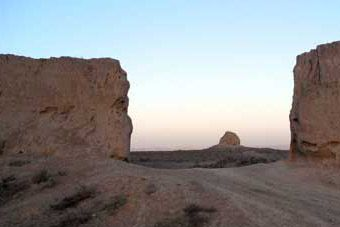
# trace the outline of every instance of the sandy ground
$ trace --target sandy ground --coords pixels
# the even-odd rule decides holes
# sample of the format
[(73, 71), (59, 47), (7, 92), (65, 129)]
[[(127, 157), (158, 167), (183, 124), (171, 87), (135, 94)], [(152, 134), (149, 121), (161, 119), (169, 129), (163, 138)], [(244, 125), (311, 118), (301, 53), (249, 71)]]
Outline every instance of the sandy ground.
[[(74, 159), (58, 157), (32, 156), (22, 154), (2, 157), (0, 161), (0, 173), (1, 179), (0, 226), (49, 226), (53, 227), (94, 226), (178, 227), (229, 226), (258, 226), (317, 227), (340, 226), (340, 170), (336, 167), (303, 163), (291, 163), (284, 161), (266, 164), (256, 164), (243, 167), (210, 169), (205, 168), (183, 169), (156, 169), (112, 160), (101, 157), (78, 157)], [(40, 174), (43, 169), (46, 174)]]

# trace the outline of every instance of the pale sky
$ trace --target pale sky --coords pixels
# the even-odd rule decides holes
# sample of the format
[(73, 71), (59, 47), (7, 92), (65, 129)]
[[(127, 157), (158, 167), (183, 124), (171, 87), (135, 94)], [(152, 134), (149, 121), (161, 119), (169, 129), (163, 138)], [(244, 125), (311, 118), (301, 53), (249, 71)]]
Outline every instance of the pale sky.
[(242, 145), (252, 146), (288, 148), (290, 136), (288, 115), (291, 107), (293, 88), (293, 68), (296, 56), (313, 48), (318, 44), (340, 40), (340, 1), (288, 0), (284, 1), (256, 0), (208, 0), (148, 0), (95, 1), (83, 0), (0, 0), (0, 53), (10, 53), (38, 58), (54, 56), (67, 56), (88, 58), (99, 57), (110, 57), (120, 60), (122, 66), (128, 73), (128, 78), (131, 84), (129, 114), (133, 120), (132, 149), (176, 149), (203, 148), (216, 144), (226, 130), (234, 131), (240, 136)]

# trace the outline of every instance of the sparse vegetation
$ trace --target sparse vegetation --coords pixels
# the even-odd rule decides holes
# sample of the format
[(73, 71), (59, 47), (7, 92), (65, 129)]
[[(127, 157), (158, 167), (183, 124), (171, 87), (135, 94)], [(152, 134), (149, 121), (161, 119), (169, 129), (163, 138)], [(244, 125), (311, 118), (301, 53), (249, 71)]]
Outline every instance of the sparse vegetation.
[(30, 163), (30, 161), (26, 160), (13, 160), (15, 161), (11, 161), (9, 164), (9, 166), (18, 167), (20, 167)]
[(90, 221), (92, 217), (91, 214), (87, 213), (70, 213), (72, 214), (68, 214), (67, 216), (60, 220), (60, 222), (56, 224), (51, 226), (52, 227), (75, 227), (86, 223)]
[(0, 140), (0, 154), (1, 156), (4, 152), (4, 150), (6, 142), (2, 140)]
[(226, 149), (212, 147), (207, 149), (199, 150), (168, 151), (167, 152), (159, 151), (153, 151), (133, 152), (131, 155), (131, 159), (132, 163), (154, 168), (169, 169), (196, 168), (230, 168), (250, 165), (260, 163), (268, 163), (286, 159), (288, 155), (288, 151), (271, 149), (242, 147), (230, 148), (224, 148)]
[(45, 169), (42, 170), (35, 174), (32, 178), (32, 183), (37, 184), (39, 184), (44, 183), (49, 181), (53, 181), (53, 178), (51, 174), (49, 174), (49, 172)]
[(20, 192), (28, 188), (30, 186), (25, 182), (18, 182), (16, 178), (17, 177), (11, 176), (4, 178), (1, 179), (0, 186), (0, 206), (2, 205), (9, 200), (15, 195)]
[(67, 176), (67, 172), (65, 171), (58, 171), (58, 175), (61, 176)]
[(127, 202), (127, 198), (124, 194), (120, 194), (120, 195), (115, 196), (104, 206), (103, 210), (107, 211), (110, 214), (108, 215), (113, 215), (118, 209), (124, 206)]
[(189, 205), (182, 210), (189, 216), (194, 215), (192, 214), (196, 214), (200, 212), (213, 213), (217, 211), (215, 208), (211, 207), (207, 208), (208, 207), (202, 207), (195, 204), (191, 204)]
[(139, 162), (149, 162), (150, 160), (150, 158), (142, 157), (140, 159), (139, 157)]
[(156, 227), (189, 227), (187, 220), (183, 216), (179, 216), (179, 217), (167, 219), (161, 220), (163, 221), (158, 222), (153, 226)]
[(112, 154), (111, 153), (110, 158), (117, 160), (123, 161), (126, 162), (130, 162), (128, 158), (124, 157), (121, 157), (114, 154)]
[(52, 187), (56, 186), (57, 183), (54, 178), (50, 178), (48, 181), (43, 184), (42, 189), (48, 188), (52, 188)]
[(51, 209), (56, 210), (63, 210), (68, 208), (77, 206), (79, 203), (87, 199), (92, 198), (93, 198), (95, 194), (95, 189), (83, 186), (79, 188), (77, 192), (71, 195), (64, 198), (60, 201), (55, 204), (51, 205)]
[(209, 222), (211, 217), (210, 218), (211, 213), (217, 212), (215, 208), (208, 208), (199, 206), (195, 204), (191, 204), (189, 205), (183, 209), (183, 214), (174, 218), (168, 218), (159, 222), (154, 225), (154, 227), (202, 227)]
[(192, 167), (195, 168), (219, 168), (238, 167), (245, 166), (254, 164), (263, 163), (267, 163), (277, 161), (274, 159), (269, 159), (264, 157), (260, 157), (241, 155), (234, 155), (236, 156), (231, 156), (217, 161), (213, 163), (205, 164), (201, 164), (197, 163)]

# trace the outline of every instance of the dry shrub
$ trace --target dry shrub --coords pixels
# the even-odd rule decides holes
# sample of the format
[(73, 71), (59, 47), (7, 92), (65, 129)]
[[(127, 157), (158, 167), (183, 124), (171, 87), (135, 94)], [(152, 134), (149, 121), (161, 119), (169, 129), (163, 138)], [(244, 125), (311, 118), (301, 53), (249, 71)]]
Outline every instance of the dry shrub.
[(3, 178), (1, 179), (0, 186), (0, 206), (2, 205), (13, 198), (15, 195), (24, 190), (30, 187), (28, 183), (24, 181), (19, 181), (13, 176), (8, 176), (10, 177)]
[(104, 206), (103, 210), (107, 211), (110, 214), (108, 215), (113, 215), (118, 209), (124, 206), (127, 202), (127, 198), (124, 194), (120, 194), (120, 195), (115, 196)]
[(211, 213), (217, 212), (215, 208), (210, 208), (202, 207), (198, 205), (194, 204), (191, 204), (189, 205), (183, 209), (183, 214), (179, 216), (172, 218), (168, 218), (161, 221), (155, 224), (154, 227), (202, 227), (208, 223), (210, 223), (209, 222), (211, 218)]
[(77, 206), (79, 203), (83, 201), (94, 197), (95, 195), (95, 189), (83, 186), (82, 186), (73, 194), (64, 198), (60, 201), (55, 204), (51, 205), (51, 209), (56, 210), (60, 210), (58, 211), (64, 210), (68, 208)]

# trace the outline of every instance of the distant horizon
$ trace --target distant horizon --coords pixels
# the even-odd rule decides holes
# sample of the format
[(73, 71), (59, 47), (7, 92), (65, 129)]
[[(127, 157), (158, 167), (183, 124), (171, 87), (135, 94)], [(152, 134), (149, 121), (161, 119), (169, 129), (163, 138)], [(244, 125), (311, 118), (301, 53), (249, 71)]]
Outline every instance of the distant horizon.
[[(161, 146), (159, 147), (141, 148), (135, 149), (131, 149), (131, 152), (148, 151), (172, 151), (189, 150), (200, 150), (209, 148), (209, 146), (207, 147), (199, 147), (201, 148), (195, 147), (188, 147), (180, 148), (182, 147), (177, 148), (171, 147), (161, 147)], [(267, 146), (252, 146), (252, 148), (268, 148), (280, 150), (289, 150), (289, 145), (269, 145)], [(240, 145), (243, 146), (245, 145)], [(245, 147), (247, 147), (246, 145)]]
[(39, 58), (67, 56), (71, 57), (90, 58), (108, 57), (119, 60), (123, 68), (127, 73), (131, 85), (129, 93), (130, 102), (129, 113), (134, 127), (132, 138), (131, 150), (154, 150), (201, 149), (215, 145), (225, 131), (234, 131), (239, 135), (242, 145), (252, 147), (290, 147), (289, 111), (291, 107), (293, 91), (293, 69), (297, 55), (307, 52), (318, 45), (340, 40), (339, 15), (340, 2), (336, 1), (293, 1), (218, 1), (150, 1), (146, 2), (108, 1), (43, 1), (33, 0), (24, 2), (5, 0), (0, 2), (0, 53)]

